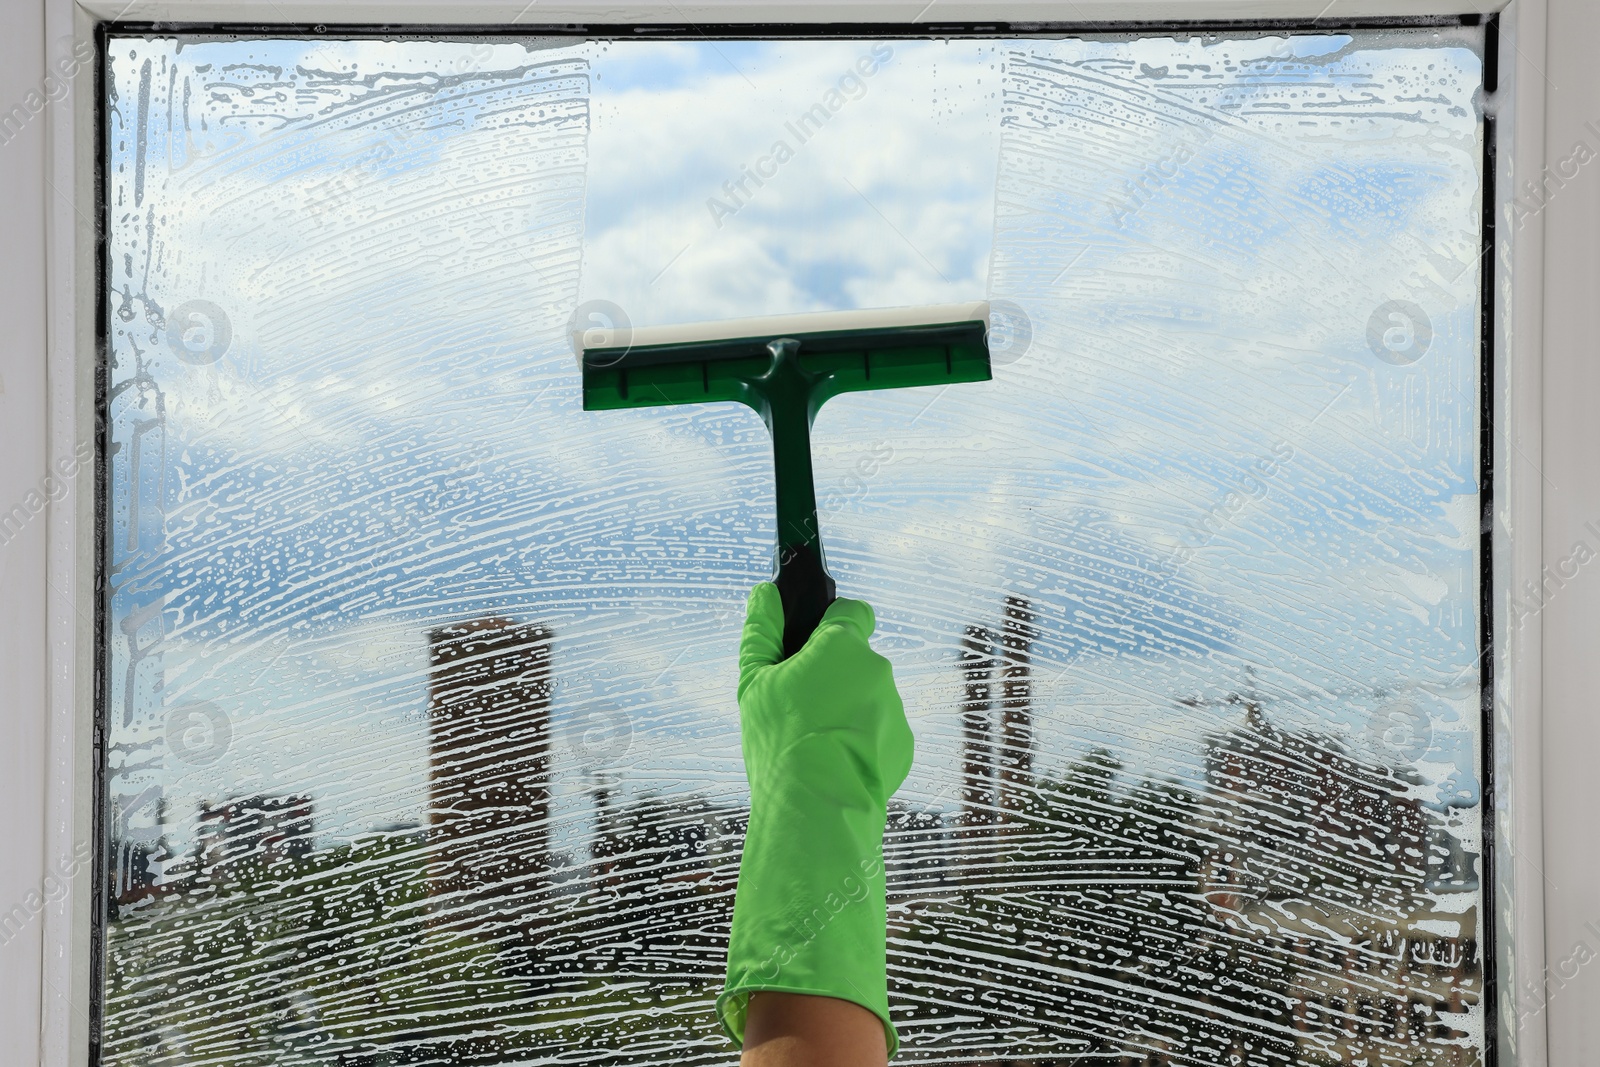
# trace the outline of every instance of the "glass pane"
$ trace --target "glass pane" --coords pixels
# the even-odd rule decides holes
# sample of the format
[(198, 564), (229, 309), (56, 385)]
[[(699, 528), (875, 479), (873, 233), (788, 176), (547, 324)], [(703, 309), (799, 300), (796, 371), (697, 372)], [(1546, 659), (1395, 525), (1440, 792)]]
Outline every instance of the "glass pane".
[(108, 387), (106, 824), (113, 836), (104, 925), (103, 1060), (119, 1064), (734, 1062), (714, 1019), (746, 800), (732, 688), (744, 592), (772, 566), (771, 452), (759, 418), (731, 405), (583, 413), (572, 331), (626, 338), (631, 325), (990, 298), (993, 382), (841, 396), (819, 414), (814, 437), (822, 529), (841, 593), (873, 602), (919, 746), (889, 830), (891, 999), (908, 1061), (1475, 1066), (1484, 1058), (1478, 595), (1480, 44), (1475, 31), (1412, 30), (1298, 36), (787, 42), (112, 38), (106, 89)]

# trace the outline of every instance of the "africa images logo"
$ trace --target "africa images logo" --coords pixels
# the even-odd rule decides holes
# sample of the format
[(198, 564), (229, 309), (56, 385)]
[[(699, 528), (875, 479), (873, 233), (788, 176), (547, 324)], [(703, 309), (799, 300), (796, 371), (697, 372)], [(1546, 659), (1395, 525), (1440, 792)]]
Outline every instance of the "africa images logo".
[(1392, 365), (1403, 366), (1417, 362), (1426, 354), (1433, 340), (1433, 331), (1430, 319), (1420, 306), (1407, 300), (1390, 300), (1377, 307), (1370, 316), (1367, 325), (1366, 336), (1369, 347), (1379, 359)]

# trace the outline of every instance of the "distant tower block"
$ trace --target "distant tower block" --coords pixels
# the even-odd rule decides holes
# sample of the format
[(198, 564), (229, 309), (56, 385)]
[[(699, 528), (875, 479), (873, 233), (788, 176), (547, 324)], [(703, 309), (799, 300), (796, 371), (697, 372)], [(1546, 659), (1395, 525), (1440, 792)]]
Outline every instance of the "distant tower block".
[(594, 838), (590, 847), (592, 867), (591, 884), (612, 887), (617, 884), (616, 870), (619, 858), (626, 850), (618, 835), (618, 815), (614, 804), (617, 781), (609, 772), (599, 771), (591, 775), (591, 794), (595, 812), (595, 825)]
[(1032, 680), (1031, 675), (1032, 644), (1038, 632), (1033, 625), (1037, 619), (1027, 598), (1009, 595), (1005, 598), (1002, 640), (1001, 679), (1001, 734), (998, 757), (1000, 806), (1009, 813), (1023, 811), (1033, 784)]
[(550, 628), (491, 617), (446, 625), (430, 632), (430, 762), (428, 834), (433, 853), (429, 879), (431, 894), (446, 897), (445, 907), (469, 910), (537, 887), (541, 873), (549, 869), (551, 640)]
[(963, 637), (960, 664), (965, 685), (961, 710), (963, 741), (962, 790), (963, 821), (971, 825), (992, 821), (996, 804), (994, 789), (994, 759), (991, 736), (992, 675), (996, 665), (994, 635), (984, 626), (967, 626)]

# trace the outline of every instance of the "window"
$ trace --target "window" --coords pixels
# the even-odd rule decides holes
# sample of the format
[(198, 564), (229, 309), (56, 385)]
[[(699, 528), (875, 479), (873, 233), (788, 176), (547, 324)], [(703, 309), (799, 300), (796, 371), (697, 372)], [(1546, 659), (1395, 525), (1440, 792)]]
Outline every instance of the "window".
[(918, 735), (918, 763), (890, 819), (891, 983), (908, 1060), (1477, 1065), (1486, 1061), (1482, 575), (1483, 31), (1451, 25), (1332, 32), (761, 40), (112, 34), (104, 87), (106, 389), (103, 820), (110, 839), (96, 994), (102, 1062), (546, 1062), (579, 1047), (636, 1062), (725, 1062), (711, 1018), (740, 839), (742, 779), (730, 682), (743, 592), (770, 567), (769, 450), (753, 414), (714, 408), (583, 414), (570, 335), (667, 321), (988, 298), (996, 312), (993, 383), (836, 399), (817, 419), (818, 492), (840, 591), (872, 601)]

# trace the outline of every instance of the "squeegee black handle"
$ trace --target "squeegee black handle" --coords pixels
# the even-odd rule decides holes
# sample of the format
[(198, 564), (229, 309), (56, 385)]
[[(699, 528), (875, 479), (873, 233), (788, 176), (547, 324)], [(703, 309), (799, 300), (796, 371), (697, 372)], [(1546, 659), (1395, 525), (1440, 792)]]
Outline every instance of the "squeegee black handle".
[(800, 650), (820, 622), (825, 611), (836, 597), (836, 586), (816, 552), (804, 542), (788, 546), (780, 553), (775, 581), (782, 599), (785, 619), (783, 650), (785, 659)]

